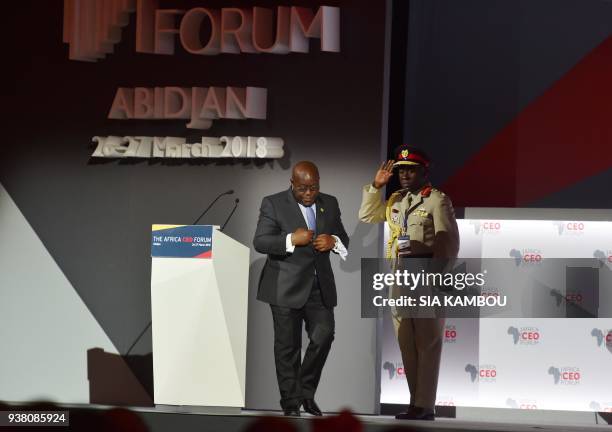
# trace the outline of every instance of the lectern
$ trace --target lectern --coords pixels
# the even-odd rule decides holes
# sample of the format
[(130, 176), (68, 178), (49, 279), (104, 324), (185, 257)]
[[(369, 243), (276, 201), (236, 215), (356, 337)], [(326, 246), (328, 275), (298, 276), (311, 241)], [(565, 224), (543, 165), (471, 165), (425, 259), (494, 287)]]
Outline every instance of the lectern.
[(166, 405), (190, 405), (210, 407), (245, 407), (245, 398), (249, 249), (211, 225), (153, 225), (151, 249), (152, 261), (151, 286), (153, 366), (154, 384), (154, 403)]

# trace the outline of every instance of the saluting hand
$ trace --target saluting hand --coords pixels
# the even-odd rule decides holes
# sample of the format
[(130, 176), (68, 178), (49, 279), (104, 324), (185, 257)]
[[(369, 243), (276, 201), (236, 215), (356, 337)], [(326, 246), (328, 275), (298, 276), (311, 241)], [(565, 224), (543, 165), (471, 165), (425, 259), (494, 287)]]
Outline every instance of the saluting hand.
[(387, 184), (393, 175), (393, 168), (394, 160), (389, 160), (382, 163), (375, 176), (374, 180), (372, 184), (375, 188), (379, 189)]

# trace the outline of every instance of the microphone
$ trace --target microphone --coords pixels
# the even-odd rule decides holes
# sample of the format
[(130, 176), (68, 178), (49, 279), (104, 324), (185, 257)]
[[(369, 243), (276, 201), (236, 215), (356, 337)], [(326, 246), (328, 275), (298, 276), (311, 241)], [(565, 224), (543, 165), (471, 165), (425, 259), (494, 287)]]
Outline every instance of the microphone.
[[(215, 203), (218, 199), (225, 195), (230, 195), (234, 193), (234, 190), (229, 190), (220, 194), (219, 194), (203, 212), (194, 222), (192, 225), (196, 225), (196, 224), (206, 213)], [(145, 328), (141, 332), (136, 339), (129, 348), (124, 356), (127, 357), (135, 346), (141, 339), (149, 328), (151, 327), (152, 321), (149, 321)], [(227, 223), (234, 212), (239, 201), (240, 200), (236, 199), (234, 208), (225, 222), (223, 226), (224, 228)]]
[(234, 190), (229, 190), (227, 191), (222, 193), (217, 196), (211, 203), (202, 213), (192, 224), (192, 225), (196, 225), (197, 223), (208, 211), (216, 202), (218, 199), (225, 195), (230, 195), (234, 193)]
[(220, 231), (224, 231), (223, 230), (234, 213), (238, 205), (239, 201), (238, 197), (237, 199), (236, 197), (234, 206), (233, 208), (223, 225), (220, 229)]

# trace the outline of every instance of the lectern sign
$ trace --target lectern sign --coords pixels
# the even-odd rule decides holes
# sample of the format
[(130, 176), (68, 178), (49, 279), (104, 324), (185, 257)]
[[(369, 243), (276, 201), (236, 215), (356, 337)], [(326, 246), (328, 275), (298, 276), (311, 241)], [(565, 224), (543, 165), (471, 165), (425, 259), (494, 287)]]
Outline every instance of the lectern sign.
[(208, 259), (212, 258), (212, 235), (213, 227), (210, 225), (168, 225), (156, 224), (152, 226), (151, 249), (151, 257), (158, 257), (195, 258), (203, 258)]

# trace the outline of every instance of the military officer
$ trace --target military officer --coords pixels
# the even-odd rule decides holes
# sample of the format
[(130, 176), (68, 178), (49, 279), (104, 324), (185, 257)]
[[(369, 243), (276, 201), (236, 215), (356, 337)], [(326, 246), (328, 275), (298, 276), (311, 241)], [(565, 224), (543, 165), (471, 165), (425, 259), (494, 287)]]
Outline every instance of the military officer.
[[(443, 258), (456, 258), (459, 247), (459, 238), (457, 225), (451, 200), (442, 192), (432, 187), (428, 180), (430, 160), (422, 150), (404, 144), (395, 150), (395, 159), (382, 163), (372, 183), (364, 186), (362, 202), (359, 212), (360, 220), (367, 223), (389, 222), (390, 235), (386, 250), (387, 258), (395, 259), (404, 256)], [(444, 318), (415, 318), (393, 309), (392, 316), (410, 392), (410, 404), (407, 411), (396, 415), (397, 419), (412, 419), (433, 420), (440, 360), (442, 347)], [(392, 194), (388, 201), (384, 202), (381, 190), (396, 172), (401, 189)]]

